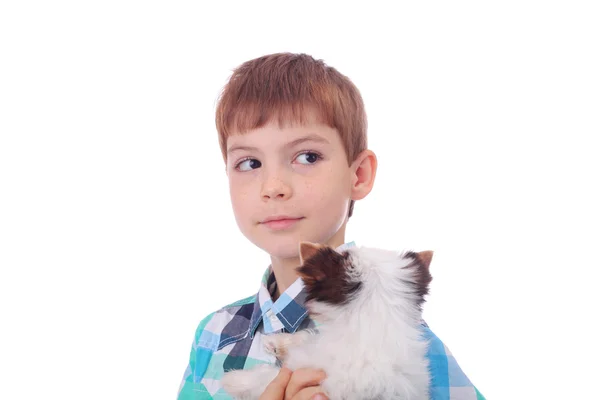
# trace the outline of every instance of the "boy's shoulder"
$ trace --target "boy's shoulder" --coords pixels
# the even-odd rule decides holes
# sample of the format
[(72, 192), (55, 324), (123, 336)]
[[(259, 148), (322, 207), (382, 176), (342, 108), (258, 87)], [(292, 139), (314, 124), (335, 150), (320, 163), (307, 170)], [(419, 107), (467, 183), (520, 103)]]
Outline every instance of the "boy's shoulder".
[(232, 308), (238, 307), (249, 304), (254, 304), (256, 300), (257, 294), (252, 295), (245, 298), (234, 302), (223, 307), (216, 312), (218, 312), (225, 311)]
[(250, 322), (257, 296), (255, 294), (247, 297), (224, 306), (217, 310), (209, 314), (201, 320), (196, 329), (194, 343), (196, 347), (200, 347), (208, 350), (215, 351), (224, 346), (235, 341), (248, 332), (250, 326)]

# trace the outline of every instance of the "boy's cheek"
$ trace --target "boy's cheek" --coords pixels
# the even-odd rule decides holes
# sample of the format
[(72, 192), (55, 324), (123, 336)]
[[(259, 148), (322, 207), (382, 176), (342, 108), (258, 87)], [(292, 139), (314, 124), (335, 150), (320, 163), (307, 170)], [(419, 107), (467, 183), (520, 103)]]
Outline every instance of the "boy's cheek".
[(230, 179), (229, 183), (229, 187), (230, 195), (234, 198), (247, 199), (251, 194), (252, 190), (255, 190), (251, 184), (243, 181), (239, 179)]

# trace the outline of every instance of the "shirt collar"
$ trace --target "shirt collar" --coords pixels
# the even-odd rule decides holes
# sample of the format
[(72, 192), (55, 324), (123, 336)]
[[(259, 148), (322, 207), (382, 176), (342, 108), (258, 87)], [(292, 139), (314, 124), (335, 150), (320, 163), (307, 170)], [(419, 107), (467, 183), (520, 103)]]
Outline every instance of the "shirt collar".
[[(272, 301), (276, 288), (276, 283), (274, 274), (270, 265), (263, 275), (260, 289), (256, 297), (252, 314), (250, 321), (250, 336), (254, 337), (255, 332), (262, 321), (265, 334), (277, 332), (283, 329), (290, 333), (295, 332), (308, 314), (304, 305), (306, 297), (303, 281), (299, 278), (283, 293), (279, 297), (276, 301)], [(341, 252), (351, 247), (355, 246), (355, 242), (348, 242), (336, 248), (336, 251)]]

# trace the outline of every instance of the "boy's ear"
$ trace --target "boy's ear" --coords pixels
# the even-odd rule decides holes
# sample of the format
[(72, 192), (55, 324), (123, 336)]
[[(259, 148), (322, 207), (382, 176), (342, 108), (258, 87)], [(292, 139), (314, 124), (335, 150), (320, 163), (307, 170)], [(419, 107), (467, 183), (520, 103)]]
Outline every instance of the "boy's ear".
[(368, 149), (361, 152), (351, 166), (352, 172), (352, 177), (351, 200), (361, 200), (369, 194), (373, 187), (377, 169), (377, 159), (375, 153)]

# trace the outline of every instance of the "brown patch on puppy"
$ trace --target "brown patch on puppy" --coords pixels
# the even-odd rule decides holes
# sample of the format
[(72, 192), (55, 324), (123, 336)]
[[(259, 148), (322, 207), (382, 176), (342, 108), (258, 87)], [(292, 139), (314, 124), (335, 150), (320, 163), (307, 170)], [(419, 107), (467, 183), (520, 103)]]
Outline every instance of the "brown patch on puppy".
[(414, 269), (415, 275), (415, 282), (407, 282), (414, 285), (416, 292), (419, 297), (418, 303), (419, 307), (425, 301), (424, 298), (429, 292), (429, 285), (432, 281), (432, 277), (430, 273), (429, 268), (433, 255), (433, 251), (423, 251), (418, 253), (410, 251), (405, 254), (405, 257), (413, 258), (414, 262), (404, 268), (409, 268)]
[(306, 301), (314, 300), (335, 305), (346, 303), (349, 299), (361, 286), (361, 282), (350, 282), (345, 270), (350, 264), (350, 255), (346, 252), (340, 254), (330, 247), (311, 244), (301, 244), (301, 257), (304, 263), (297, 270), (304, 282), (307, 294)]

